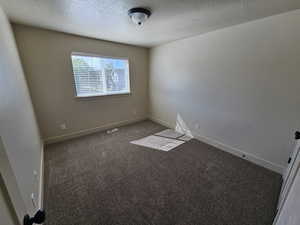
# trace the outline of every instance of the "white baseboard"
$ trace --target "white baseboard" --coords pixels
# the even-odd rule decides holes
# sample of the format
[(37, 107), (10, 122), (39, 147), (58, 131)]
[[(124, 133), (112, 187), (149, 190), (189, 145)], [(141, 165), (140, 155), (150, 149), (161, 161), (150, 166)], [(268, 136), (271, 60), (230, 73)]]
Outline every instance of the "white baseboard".
[(39, 186), (39, 201), (38, 205), (39, 209), (43, 209), (44, 201), (44, 145), (42, 145), (41, 154), (40, 165), (40, 169)]
[[(250, 153), (245, 152), (239, 149), (225, 144), (210, 138), (198, 135), (193, 132), (193, 134), (194, 138), (219, 149), (232, 154), (239, 157), (254, 163), (258, 165), (271, 170), (278, 173), (283, 174), (285, 168), (282, 166), (261, 158)], [(174, 129), (174, 125), (172, 125), (169, 123), (160, 119), (150, 116), (149, 119), (166, 127)]]
[(196, 139), (215, 147), (219, 149), (227, 152), (244, 159), (254, 163), (258, 165), (266, 168), (278, 173), (282, 174), (284, 170), (285, 169), (281, 166), (277, 164), (271, 162), (267, 160), (261, 158), (249, 153), (243, 151), (234, 147), (230, 146), (227, 145), (220, 142), (207, 137), (196, 135), (194, 135)]
[(147, 119), (147, 117), (145, 115), (144, 117), (136, 118), (129, 120), (125, 120), (111, 123), (107, 124), (97, 127), (81, 130), (74, 132), (58, 136), (50, 137), (45, 139), (44, 142), (46, 144), (50, 144), (59, 142), (75, 138), (102, 131), (109, 129), (116, 128), (114, 127), (122, 126), (137, 122), (142, 121)]

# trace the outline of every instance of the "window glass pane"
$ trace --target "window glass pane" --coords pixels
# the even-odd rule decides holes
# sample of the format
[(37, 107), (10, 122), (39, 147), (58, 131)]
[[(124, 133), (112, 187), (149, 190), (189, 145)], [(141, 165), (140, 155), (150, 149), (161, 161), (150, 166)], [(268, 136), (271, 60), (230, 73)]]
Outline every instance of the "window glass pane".
[(128, 93), (130, 92), (129, 69), (128, 59), (122, 59), (108, 58), (96, 56), (90, 55), (92, 56), (86, 55), (72, 54), (72, 62), (75, 85), (76, 93), (78, 97), (97, 96), (102, 95), (106, 95)]

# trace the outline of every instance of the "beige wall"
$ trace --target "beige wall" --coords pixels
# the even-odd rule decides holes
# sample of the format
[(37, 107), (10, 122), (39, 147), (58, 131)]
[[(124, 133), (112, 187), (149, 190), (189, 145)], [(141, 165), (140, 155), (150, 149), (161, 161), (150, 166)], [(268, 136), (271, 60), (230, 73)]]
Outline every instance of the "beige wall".
[[(0, 172), (7, 187), (17, 211), (19, 219), (23, 217), (25, 212), (32, 214), (36, 211), (39, 204), (40, 183), (42, 150), (42, 144), (32, 105), (23, 71), (17, 50), (11, 27), (4, 13), (0, 8), (0, 91), (0, 168)], [(35, 196), (35, 208), (32, 203), (31, 196), (32, 192)], [(17, 196), (16, 192), (20, 193), (21, 197)], [(36, 175), (33, 174), (36, 170)]]
[(174, 127), (179, 115), (195, 136), (201, 139), (213, 143), (238, 154), (244, 153), (254, 161), (281, 172), (285, 166), (292, 147), (293, 134), (296, 129), (300, 129), (300, 96), (299, 92), (300, 78), (300, 10), (295, 11), (220, 30), (203, 35), (177, 41), (151, 49), (150, 56), (150, 109), (152, 117)]
[[(116, 126), (121, 122), (128, 122), (147, 117), (148, 108), (148, 49), (144, 48), (93, 39), (25, 26), (13, 24), (13, 27), (18, 47), (33, 101), (34, 106), (43, 138), (49, 141), (64, 138), (64, 135), (72, 135), (82, 131), (90, 131), (90, 129)], [(74, 97), (73, 78), (70, 56), (72, 51), (83, 52), (115, 57), (128, 57), (130, 62), (131, 95), (102, 96), (93, 98), (79, 99)], [(63, 123), (66, 123), (68, 129), (62, 131), (59, 126)]]

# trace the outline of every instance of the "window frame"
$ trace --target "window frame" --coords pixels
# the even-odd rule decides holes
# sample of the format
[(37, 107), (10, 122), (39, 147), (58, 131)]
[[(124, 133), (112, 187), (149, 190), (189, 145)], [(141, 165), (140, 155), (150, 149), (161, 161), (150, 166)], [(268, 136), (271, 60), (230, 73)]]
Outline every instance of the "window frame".
[[(116, 96), (121, 95), (121, 96), (126, 95), (130, 95), (132, 94), (131, 87), (131, 78), (130, 61), (128, 57), (124, 57), (106, 56), (102, 55), (93, 53), (89, 53), (74, 51), (72, 51), (70, 55), (71, 66), (72, 72), (73, 81), (74, 97), (77, 99), (86, 99), (98, 97), (112, 96)], [(86, 56), (97, 57), (101, 58), (114, 59), (127, 60), (128, 64), (128, 87), (129, 91), (123, 92), (112, 93), (104, 94), (97, 94), (82, 96), (78, 96), (76, 87), (76, 83), (75, 78), (73, 65), (72, 58), (73, 55), (82, 56)]]

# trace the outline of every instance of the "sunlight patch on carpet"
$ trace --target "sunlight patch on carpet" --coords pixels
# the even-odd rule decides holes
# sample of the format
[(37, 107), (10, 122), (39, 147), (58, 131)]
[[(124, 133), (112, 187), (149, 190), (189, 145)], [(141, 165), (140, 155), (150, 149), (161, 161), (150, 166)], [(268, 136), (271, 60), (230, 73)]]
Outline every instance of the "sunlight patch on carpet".
[(178, 146), (184, 143), (185, 143), (185, 141), (168, 138), (163, 137), (159, 136), (151, 135), (144, 138), (130, 142), (133, 144), (159, 150), (165, 151), (169, 151)]
[(154, 135), (159, 136), (161, 136), (167, 138), (171, 138), (176, 139), (180, 137), (184, 136), (184, 134), (176, 132), (176, 131), (171, 129), (168, 129), (164, 130), (160, 132), (154, 134)]

